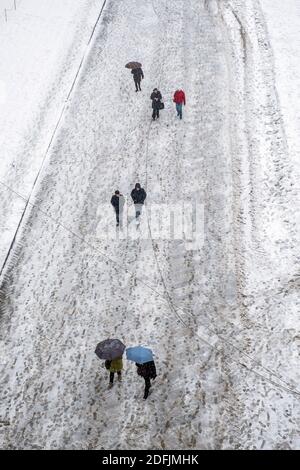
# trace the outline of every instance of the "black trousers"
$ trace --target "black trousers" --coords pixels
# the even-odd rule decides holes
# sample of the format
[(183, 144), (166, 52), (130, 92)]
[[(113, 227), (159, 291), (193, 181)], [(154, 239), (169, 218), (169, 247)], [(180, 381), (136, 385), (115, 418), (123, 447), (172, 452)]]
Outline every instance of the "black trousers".
[(122, 211), (120, 214), (120, 211), (115, 210), (116, 218), (116, 222), (119, 226), (120, 222), (121, 219), (121, 226), (122, 224)]
[(149, 377), (145, 378), (144, 377), (145, 383), (144, 399), (146, 399), (147, 398), (149, 394), (149, 390), (151, 386), (151, 381)]
[(155, 118), (159, 118), (159, 109), (157, 108), (153, 108), (152, 118), (155, 119)]
[(141, 91), (141, 81), (139, 80), (134, 80), (136, 89), (136, 91)]
[[(113, 383), (114, 381), (114, 372), (110, 372), (110, 383)], [(121, 371), (118, 371), (117, 373), (120, 378), (121, 375)]]

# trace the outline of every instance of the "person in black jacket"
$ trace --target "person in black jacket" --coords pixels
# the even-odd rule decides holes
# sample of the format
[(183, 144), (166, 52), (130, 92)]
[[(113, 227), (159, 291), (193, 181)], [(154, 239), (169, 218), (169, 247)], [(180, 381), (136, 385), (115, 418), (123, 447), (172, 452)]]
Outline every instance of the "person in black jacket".
[(112, 196), (111, 200), (111, 204), (113, 205), (116, 215), (116, 225), (119, 226), (120, 224), (120, 219), (121, 221), (121, 226), (122, 224), (122, 217), (123, 209), (125, 201), (124, 197), (120, 192), (119, 190), (116, 190), (114, 195)]
[(136, 219), (138, 219), (141, 214), (142, 208), (143, 205), (147, 196), (146, 192), (141, 186), (139, 183), (136, 183), (135, 188), (132, 190), (131, 195), (133, 201), (135, 206), (136, 215)]
[(143, 364), (136, 363), (137, 369), (137, 373), (144, 378), (145, 382), (144, 399), (147, 399), (151, 385), (151, 379), (155, 379), (157, 375), (156, 372), (156, 367), (154, 361), (150, 361)]
[(155, 88), (152, 93), (150, 97), (152, 101), (152, 107), (153, 111), (152, 115), (152, 119), (155, 120), (155, 118), (159, 118), (159, 112), (161, 105), (162, 96), (160, 92), (157, 88)]
[(142, 69), (140, 68), (136, 68), (131, 71), (131, 72), (133, 75), (133, 77), (136, 89), (136, 92), (141, 91), (141, 80), (144, 79), (144, 75)]

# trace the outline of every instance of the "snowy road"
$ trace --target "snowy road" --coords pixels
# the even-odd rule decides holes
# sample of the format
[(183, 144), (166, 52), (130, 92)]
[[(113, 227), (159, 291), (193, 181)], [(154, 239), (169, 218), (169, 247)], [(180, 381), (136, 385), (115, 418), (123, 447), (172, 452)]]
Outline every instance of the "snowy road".
[[(1, 288), (1, 341), (0, 444), (6, 448), (146, 449), (263, 448), (300, 448), (299, 331), (298, 269), (296, 219), (292, 202), (297, 194), (275, 84), (272, 53), (259, 1), (127, 0), (120, 2), (108, 0), (88, 57), (56, 137), (16, 243)], [(148, 204), (198, 200), (204, 205), (205, 241), (202, 249), (188, 250), (182, 241), (144, 239), (148, 219), (144, 212), (140, 238), (108, 240), (99, 238), (98, 227), (102, 204), (106, 203), (117, 186), (127, 196), (137, 179), (147, 188)], [(142, 400), (143, 384), (136, 375), (133, 364), (126, 363), (123, 383), (107, 391), (107, 374), (93, 352), (97, 341), (109, 336), (117, 336), (128, 345), (140, 343), (150, 346), (156, 354), (158, 375), (147, 403)], [(145, 74), (142, 93), (134, 93), (133, 81), (123, 64), (132, 59), (142, 60)], [(167, 105), (158, 122), (151, 123), (150, 94), (154, 86), (159, 86)], [(179, 85), (185, 89), (188, 100), (183, 122), (176, 120), (171, 95)]]

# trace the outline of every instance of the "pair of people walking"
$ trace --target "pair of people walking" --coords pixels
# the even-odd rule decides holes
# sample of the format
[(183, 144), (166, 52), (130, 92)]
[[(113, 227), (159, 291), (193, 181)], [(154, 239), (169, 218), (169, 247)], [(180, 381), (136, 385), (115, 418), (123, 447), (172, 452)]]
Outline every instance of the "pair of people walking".
[[(152, 119), (154, 120), (159, 118), (159, 110), (164, 109), (164, 105), (162, 101), (162, 95), (160, 91), (156, 88), (155, 88), (152, 93), (150, 97), (152, 101), (152, 110), (153, 108)], [(176, 105), (177, 117), (178, 115), (180, 119), (182, 119), (183, 113), (183, 104), (185, 107), (186, 103), (186, 100), (184, 91), (180, 89), (179, 89), (177, 90), (176, 90), (173, 97), (173, 101)]]
[[(128, 68), (132, 68), (131, 73), (133, 77), (135, 85), (135, 92), (141, 91), (141, 82), (144, 78), (144, 74), (142, 68), (142, 64), (138, 62), (130, 62), (125, 66)], [(154, 120), (159, 119), (159, 111), (164, 109), (164, 104), (162, 101), (162, 95), (160, 91), (156, 88), (154, 88), (150, 98), (152, 101), (152, 119)], [(176, 105), (177, 116), (182, 120), (183, 114), (182, 109), (186, 104), (185, 92), (181, 89), (177, 89), (174, 94), (173, 101)]]
[(156, 379), (156, 367), (154, 361), (152, 350), (143, 346), (135, 346), (126, 348), (125, 344), (120, 340), (116, 338), (107, 338), (96, 345), (95, 353), (100, 360), (105, 360), (105, 367), (109, 372), (109, 389), (113, 387), (115, 373), (117, 374), (119, 383), (122, 381), (123, 359), (123, 355), (126, 349), (126, 356), (128, 360), (134, 362), (137, 368), (137, 374), (145, 379), (144, 399), (147, 399), (151, 385), (151, 380)]
[[(161, 108), (162, 110), (164, 106), (162, 102), (162, 96), (160, 92), (156, 87), (152, 92), (151, 96), (153, 113), (152, 114), (152, 119), (154, 120), (159, 118), (159, 112)], [(141, 91), (141, 80), (144, 79), (144, 74), (142, 69), (139, 63), (134, 63), (132, 64), (135, 68), (131, 69), (131, 73), (133, 76), (133, 78), (135, 86), (135, 90), (136, 92)], [(130, 63), (127, 65), (130, 66)]]
[[(156, 367), (154, 361), (150, 361), (142, 364), (136, 363), (137, 371), (138, 375), (144, 378), (145, 384), (144, 395), (144, 399), (148, 398), (151, 386), (152, 386), (151, 381), (155, 379), (157, 375), (156, 372)], [(123, 361), (121, 357), (110, 361), (108, 360), (105, 361), (105, 366), (108, 371), (109, 369), (109, 389), (113, 388), (114, 380), (114, 376), (116, 372), (120, 383), (122, 380)]]
[[(147, 196), (146, 191), (141, 187), (140, 183), (136, 183), (135, 188), (131, 192), (131, 197), (133, 201), (135, 208), (135, 215), (137, 222), (141, 214), (142, 208)], [(123, 210), (125, 202), (125, 199), (118, 189), (117, 189), (111, 199), (111, 203), (114, 208), (116, 216), (116, 226), (122, 225), (123, 215)]]

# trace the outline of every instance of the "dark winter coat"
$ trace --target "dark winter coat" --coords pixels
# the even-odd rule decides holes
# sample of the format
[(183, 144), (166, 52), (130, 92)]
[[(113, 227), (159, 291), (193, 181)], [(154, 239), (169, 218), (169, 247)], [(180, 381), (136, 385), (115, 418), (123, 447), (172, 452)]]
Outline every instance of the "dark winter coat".
[(133, 199), (134, 204), (144, 204), (144, 202), (146, 198), (147, 195), (144, 189), (142, 188), (138, 189), (134, 188), (131, 193), (132, 201)]
[(136, 363), (138, 376), (139, 375), (146, 379), (146, 378), (155, 379), (157, 375), (156, 372), (156, 367), (154, 361), (152, 361), (142, 364), (140, 364)]
[(162, 99), (162, 95), (161, 95), (160, 91), (156, 91), (158, 92), (152, 92), (151, 96), (150, 97), (152, 101), (152, 108), (155, 109), (160, 109), (160, 104)]
[(111, 199), (111, 203), (113, 206), (116, 212), (118, 213), (123, 210), (123, 208), (125, 201), (123, 196), (122, 195), (118, 196), (117, 195), (113, 195)]
[(135, 70), (134, 68), (131, 72), (133, 75), (134, 81), (137, 82), (141, 82), (141, 79), (144, 79), (144, 75), (142, 69), (140, 68), (136, 68)]
[(174, 94), (174, 96), (173, 101), (177, 104), (182, 104), (183, 102), (184, 106), (186, 103), (185, 94), (183, 90), (177, 90)]

